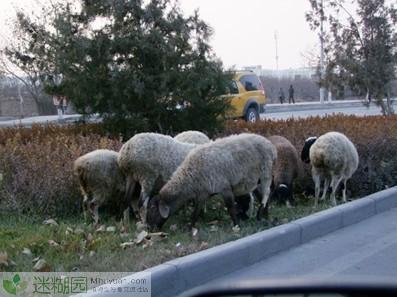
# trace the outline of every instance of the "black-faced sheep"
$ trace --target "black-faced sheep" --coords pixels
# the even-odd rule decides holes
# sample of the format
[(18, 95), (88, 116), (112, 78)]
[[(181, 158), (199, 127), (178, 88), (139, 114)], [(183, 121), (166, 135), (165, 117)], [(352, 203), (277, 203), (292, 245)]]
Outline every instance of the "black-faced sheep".
[(281, 136), (276, 135), (268, 137), (268, 139), (275, 147), (277, 151), (277, 158), (273, 167), (273, 180), (271, 188), (271, 199), (279, 202), (286, 203), (290, 203), (294, 202), (293, 191), (293, 183), (296, 178), (301, 175), (302, 169), (301, 163), (297, 150), (289, 140)]
[[(120, 150), (118, 160), (119, 167), (126, 176), (127, 181), (126, 190), (126, 199), (131, 201), (131, 204), (136, 214), (138, 214), (140, 203), (146, 207), (146, 202), (158, 178), (166, 182), (192, 149), (198, 145), (196, 145), (180, 142), (169, 136), (155, 133), (141, 133), (134, 136), (124, 144)], [(137, 182), (141, 187), (141, 194), (140, 201), (132, 196)], [(144, 219), (145, 214), (141, 214), (141, 219)]]
[(341, 181), (343, 184), (343, 201), (346, 202), (346, 183), (357, 169), (359, 161), (359, 157), (356, 149), (354, 145), (344, 134), (337, 132), (329, 132), (317, 138), (311, 137), (307, 139), (301, 153), (301, 160), (312, 165), (312, 175), (315, 185), (315, 206), (317, 206), (321, 188), (320, 184), (323, 179), (324, 181), (323, 193), (321, 200), (325, 199), (328, 188), (330, 185), (332, 190), (331, 195), (331, 200), (333, 205), (336, 205), (335, 193)]
[(277, 155), (276, 149), (266, 138), (253, 134), (240, 134), (218, 139), (211, 143), (200, 146), (190, 152), (184, 161), (178, 168), (167, 183), (161, 189), (159, 194), (150, 199), (147, 212), (147, 222), (150, 228), (160, 228), (169, 216), (190, 200), (194, 201), (195, 209), (193, 213), (192, 222), (194, 224), (200, 212), (203, 202), (212, 195), (221, 194), (234, 224), (238, 224), (236, 213), (234, 197), (238, 195), (244, 195), (253, 191), (258, 185), (259, 180), (262, 188), (262, 205), (266, 205), (269, 196), (273, 163)]
[(125, 181), (125, 177), (120, 170), (117, 161), (118, 153), (110, 150), (101, 149), (85, 154), (74, 161), (74, 172), (78, 179), (81, 191), (84, 197), (83, 206), (84, 215), (87, 216), (87, 212), (90, 212), (95, 222), (98, 223), (99, 219), (98, 208), (111, 199), (116, 199), (119, 201), (114, 201), (116, 206), (118, 204), (122, 210), (128, 208), (128, 203), (124, 201)]
[(189, 130), (190, 131), (185, 131), (178, 134), (173, 138), (181, 142), (195, 144), (203, 144), (207, 143), (211, 141), (207, 135), (199, 131), (195, 131)]

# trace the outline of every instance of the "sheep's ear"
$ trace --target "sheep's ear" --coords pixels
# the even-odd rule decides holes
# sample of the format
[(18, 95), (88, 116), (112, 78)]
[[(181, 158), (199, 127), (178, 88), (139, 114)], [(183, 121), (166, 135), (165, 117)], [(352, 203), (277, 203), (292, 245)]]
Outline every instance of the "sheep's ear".
[(170, 213), (170, 209), (169, 205), (168, 205), (164, 202), (161, 200), (160, 199), (159, 206), (159, 211), (162, 218), (166, 219), (168, 218)]

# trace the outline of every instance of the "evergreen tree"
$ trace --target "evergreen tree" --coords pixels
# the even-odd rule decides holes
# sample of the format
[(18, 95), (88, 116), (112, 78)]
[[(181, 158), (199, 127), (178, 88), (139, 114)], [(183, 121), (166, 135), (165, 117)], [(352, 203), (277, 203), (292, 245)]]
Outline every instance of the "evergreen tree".
[(30, 36), (28, 50), (30, 56), (41, 61), (46, 74), (43, 78), (48, 93), (66, 95), (73, 103), (78, 112), (89, 114), (98, 112), (103, 119), (113, 130), (130, 135), (137, 131), (156, 131), (167, 132), (191, 129), (199, 129), (211, 132), (221, 124), (229, 104), (219, 96), (225, 92), (231, 74), (225, 74), (221, 61), (216, 58), (209, 44), (212, 30), (199, 16), (197, 12), (186, 18), (179, 9), (177, 1), (171, 0), (153, 0), (149, 1), (133, 0), (82, 0), (79, 7), (75, 5), (58, 5), (57, 15), (49, 26), (40, 27), (40, 35), (46, 38), (35, 38), (37, 29), (28, 31), (37, 24), (28, 21), (28, 17), (21, 17), (20, 24)]

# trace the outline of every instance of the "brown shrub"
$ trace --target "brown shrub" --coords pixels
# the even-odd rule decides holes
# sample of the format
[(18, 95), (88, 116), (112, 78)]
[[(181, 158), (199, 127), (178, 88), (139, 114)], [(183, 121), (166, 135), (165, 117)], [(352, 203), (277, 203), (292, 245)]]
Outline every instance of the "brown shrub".
[(51, 216), (64, 216), (79, 213), (81, 202), (81, 196), (76, 179), (73, 174), (73, 163), (76, 158), (90, 151), (101, 148), (112, 149), (118, 151), (121, 146), (121, 142), (97, 134), (89, 133), (91, 128), (85, 127), (80, 130), (76, 127), (63, 127), (50, 126), (46, 127), (35, 127), (29, 132), (28, 128), (16, 128), (0, 130), (0, 171), (3, 176), (0, 189), (0, 210)]

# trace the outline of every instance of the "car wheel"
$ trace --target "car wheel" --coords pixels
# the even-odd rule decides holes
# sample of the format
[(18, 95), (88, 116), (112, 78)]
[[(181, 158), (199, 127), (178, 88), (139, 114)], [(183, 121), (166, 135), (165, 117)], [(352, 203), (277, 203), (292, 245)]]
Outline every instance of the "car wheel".
[(253, 123), (259, 121), (259, 115), (258, 111), (254, 108), (253, 109), (252, 107), (248, 109), (245, 116), (245, 120), (248, 122), (252, 122)]

